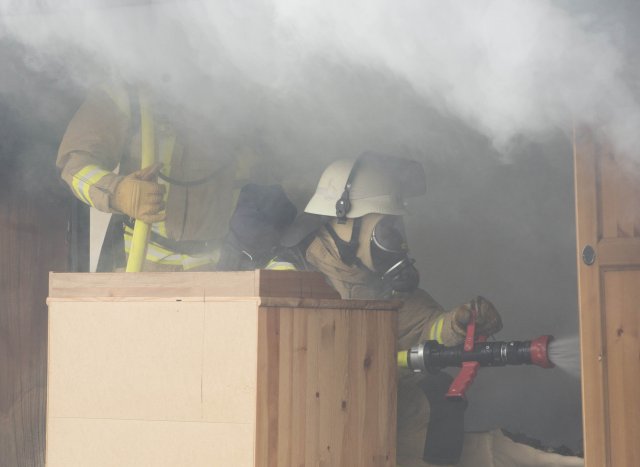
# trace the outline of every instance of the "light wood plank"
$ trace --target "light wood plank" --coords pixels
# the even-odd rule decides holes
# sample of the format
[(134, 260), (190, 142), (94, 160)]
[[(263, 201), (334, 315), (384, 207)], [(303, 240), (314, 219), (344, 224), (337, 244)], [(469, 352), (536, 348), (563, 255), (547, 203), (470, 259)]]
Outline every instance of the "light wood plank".
[(607, 355), (608, 365), (608, 372), (607, 376), (609, 389), (608, 402), (611, 429), (609, 442), (611, 446), (611, 466), (640, 466), (640, 445), (639, 441), (640, 429), (640, 314), (637, 305), (640, 301), (640, 270), (626, 270), (624, 271), (612, 271), (604, 273), (604, 299), (606, 310)]
[(292, 309), (279, 309), (280, 316), (279, 329), (279, 362), (278, 407), (279, 411), (278, 416), (278, 456), (277, 467), (291, 466), (293, 425), (293, 384), (294, 372), (293, 363), (294, 317), (294, 313)]
[(613, 267), (617, 267), (640, 266), (640, 238), (618, 238), (614, 239), (603, 239), (598, 243), (597, 252), (599, 265), (604, 268)]
[(201, 419), (202, 334), (204, 303), (163, 303), (124, 305), (116, 303), (94, 303), (90, 308), (81, 303), (53, 304), (50, 309), (49, 324), (48, 417), (193, 421)]
[(608, 429), (605, 398), (606, 398), (603, 323), (600, 298), (599, 259), (597, 255), (595, 264), (588, 266), (582, 260), (583, 247), (590, 245), (597, 250), (599, 240), (598, 197), (598, 189), (596, 173), (596, 153), (598, 149), (592, 133), (584, 128), (574, 129), (574, 150), (576, 205), (578, 282), (580, 317), (583, 417), (585, 452), (585, 467), (605, 467), (609, 465), (609, 456), (607, 443)]
[(597, 216), (600, 231), (599, 238), (618, 238), (618, 233), (619, 209), (618, 202), (619, 197), (618, 190), (618, 181), (616, 175), (616, 169), (614, 157), (609, 147), (604, 147), (592, 139), (590, 143), (593, 145), (593, 149), (599, 156), (592, 161), (596, 166), (596, 179), (592, 182), (599, 184), (593, 188), (597, 189), (598, 203), (598, 210), (593, 214)]
[(234, 296), (256, 296), (256, 290), (254, 286), (255, 271), (244, 272), (182, 272), (178, 274), (169, 272), (121, 273), (51, 273), (49, 280), (49, 297), (147, 297), (185, 297), (194, 296), (198, 297), (211, 296), (229, 297)]
[(277, 467), (278, 456), (279, 390), (279, 354), (280, 350), (279, 333), (279, 325), (280, 317), (279, 309), (273, 308), (266, 310), (259, 309), (258, 318), (258, 340), (257, 373), (258, 388), (256, 416), (256, 467)]
[(351, 300), (329, 299), (303, 298), (277, 297), (260, 297), (260, 307), (285, 307), (298, 309), (318, 308), (328, 310), (337, 310), (352, 309), (373, 311), (377, 310), (382, 311), (396, 310), (400, 308), (403, 302), (399, 300)]
[(178, 466), (201, 467), (221, 466), (250, 467), (254, 465), (253, 451), (246, 446), (252, 446), (254, 431), (254, 424), (155, 422), (132, 420), (60, 419), (51, 420), (47, 441), (47, 467), (174, 467)]
[[(292, 378), (292, 415), (293, 419), (292, 424), (292, 432), (290, 437), (291, 451), (291, 466), (297, 467), (305, 465), (305, 441), (307, 434), (307, 424), (306, 397), (308, 390), (307, 378), (308, 372), (308, 313), (299, 313), (291, 310), (293, 318), (293, 343), (292, 366), (293, 373)], [(282, 467), (288, 467), (285, 463)]]
[(322, 458), (319, 446), (320, 438), (320, 398), (322, 395), (320, 391), (319, 369), (320, 365), (321, 349), (321, 314), (316, 312), (311, 311), (307, 313), (307, 343), (308, 347), (306, 373), (307, 390), (306, 395), (306, 406), (305, 410), (306, 414), (305, 451), (305, 466), (310, 465), (317, 465), (314, 460)]
[(234, 272), (183, 272), (178, 275), (168, 272), (122, 273), (50, 273), (49, 282), (49, 298), (82, 297), (245, 297), (255, 296), (327, 299), (339, 299), (337, 292), (329, 286), (323, 276), (316, 272), (281, 271), (258, 270)]
[(206, 302), (202, 324), (203, 332), (200, 336), (194, 336), (195, 339), (202, 338), (203, 352), (200, 360), (201, 374), (202, 420), (230, 423), (254, 423), (256, 416), (258, 325), (258, 316), (257, 299), (251, 301), (239, 302)]

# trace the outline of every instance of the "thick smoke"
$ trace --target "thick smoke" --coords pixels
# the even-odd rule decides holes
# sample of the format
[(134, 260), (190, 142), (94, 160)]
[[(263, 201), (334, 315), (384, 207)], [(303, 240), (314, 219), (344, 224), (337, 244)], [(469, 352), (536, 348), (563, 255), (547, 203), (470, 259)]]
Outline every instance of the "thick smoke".
[[(56, 96), (62, 95), (76, 106), (83, 91), (112, 78), (149, 86), (201, 124), (253, 152), (275, 161), (269, 165), (299, 206), (306, 200), (326, 161), (372, 149), (422, 160), (427, 171), (428, 195), (410, 205), (416, 215), (408, 219), (409, 241), (421, 270), (423, 286), (448, 308), (481, 294), (491, 298), (504, 316), (505, 328), (498, 338), (525, 339), (548, 333), (573, 336), (577, 331), (577, 319), (571, 147), (567, 137), (573, 125), (588, 124), (608, 135), (633, 166), (637, 161), (639, 112), (633, 82), (639, 72), (626, 44), (624, 9), (603, 19), (600, 9), (567, 10), (577, 2), (542, 0), (404, 0), (253, 0), (181, 1), (97, 0), (0, 1), (0, 102), (17, 121), (38, 123), (25, 134), (37, 133), (49, 122), (52, 134), (61, 132), (70, 114)], [(579, 388), (575, 379), (551, 369), (483, 370), (471, 390), (467, 424), (472, 430), (504, 426), (553, 443), (564, 442), (576, 447), (580, 437)]]
[[(573, 124), (587, 123), (607, 133), (621, 152), (631, 153), (638, 143), (635, 129), (640, 123), (639, 107), (622, 77), (624, 57), (602, 30), (596, 33), (595, 20), (570, 14), (549, 0), (408, 1), (368, 0), (341, 1), (319, 0), (140, 2), (121, 0), (117, 2), (68, 0), (55, 2), (43, 0), (28, 2), (2, 1), (4, 35), (28, 46), (37, 60), (65, 57), (71, 78), (86, 86), (105, 76), (118, 75), (132, 82), (146, 82), (191, 108), (196, 107), (219, 124), (234, 129), (251, 114), (264, 120), (283, 107), (305, 107), (307, 96), (319, 94), (357, 76), (334, 77), (336, 82), (326, 83), (315, 67), (322, 61), (351, 75), (350, 69), (382, 74), (411, 88), (417, 96), (442, 113), (455, 117), (487, 137), (502, 154), (508, 156), (515, 137), (533, 138), (558, 128), (568, 132)], [(335, 120), (349, 110), (336, 109), (330, 95), (326, 104), (314, 100), (316, 119)], [(92, 70), (86, 65), (88, 56), (95, 66)], [(321, 130), (332, 133), (331, 123)]]

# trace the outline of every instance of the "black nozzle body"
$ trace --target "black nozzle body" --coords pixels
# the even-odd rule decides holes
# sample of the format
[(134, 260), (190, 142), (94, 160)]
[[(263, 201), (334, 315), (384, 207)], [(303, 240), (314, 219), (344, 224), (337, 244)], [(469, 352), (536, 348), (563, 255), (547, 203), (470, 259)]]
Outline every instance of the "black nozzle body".
[(490, 367), (512, 365), (532, 364), (531, 345), (533, 341), (483, 342), (477, 342), (471, 351), (466, 352), (463, 345), (447, 347), (431, 339), (409, 350), (408, 363), (409, 368), (415, 371), (424, 371), (435, 372), (446, 367), (461, 367), (464, 361), (476, 361), (482, 366)]

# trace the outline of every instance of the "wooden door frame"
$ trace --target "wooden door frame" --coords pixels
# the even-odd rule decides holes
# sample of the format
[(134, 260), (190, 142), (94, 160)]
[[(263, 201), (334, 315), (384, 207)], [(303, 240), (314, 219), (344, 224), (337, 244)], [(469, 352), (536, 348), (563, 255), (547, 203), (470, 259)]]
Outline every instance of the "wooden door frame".
[[(574, 128), (573, 135), (576, 218), (578, 289), (581, 353), (584, 447), (586, 467), (599, 467), (612, 466), (610, 397), (608, 358), (607, 352), (608, 344), (606, 315), (604, 287), (604, 276), (607, 272), (637, 269), (640, 264), (640, 239), (636, 236), (614, 238), (611, 234), (610, 218), (605, 218), (605, 214), (616, 217), (616, 205), (606, 205), (603, 197), (606, 187), (602, 187), (603, 162), (597, 158), (613, 157), (612, 149), (598, 139), (594, 132), (587, 128)], [(589, 246), (593, 248), (595, 256), (592, 263), (582, 253)]]

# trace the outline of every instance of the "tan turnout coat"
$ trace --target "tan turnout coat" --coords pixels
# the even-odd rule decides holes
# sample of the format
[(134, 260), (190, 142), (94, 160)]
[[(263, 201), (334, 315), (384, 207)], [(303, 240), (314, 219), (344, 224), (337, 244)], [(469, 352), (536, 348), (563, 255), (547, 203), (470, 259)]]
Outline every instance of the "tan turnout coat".
[[(206, 241), (220, 242), (226, 231), (232, 210), (234, 187), (237, 177), (235, 160), (231, 147), (210, 128), (203, 127), (202, 123), (185, 115), (179, 115), (176, 111), (156, 105), (152, 108), (155, 127), (155, 159), (164, 163), (163, 173), (181, 181), (192, 181), (211, 176), (206, 182), (193, 186), (168, 185), (166, 200), (166, 225), (160, 226), (164, 237), (175, 240)], [(120, 85), (99, 87), (91, 92), (71, 120), (59, 148), (57, 163), (63, 179), (79, 199), (104, 212), (114, 212), (108, 202), (122, 176), (140, 169), (140, 126), (135, 120), (138, 105), (137, 94)]]

